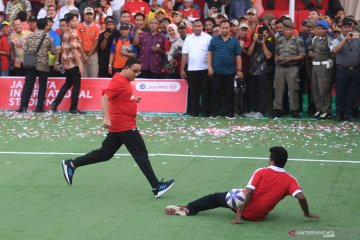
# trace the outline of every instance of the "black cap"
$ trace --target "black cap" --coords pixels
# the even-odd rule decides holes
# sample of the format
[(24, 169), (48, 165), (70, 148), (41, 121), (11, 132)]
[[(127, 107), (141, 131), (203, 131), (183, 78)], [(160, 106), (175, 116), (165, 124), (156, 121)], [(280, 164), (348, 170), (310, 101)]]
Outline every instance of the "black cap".
[(171, 20), (170, 19), (165, 17), (165, 19), (164, 17), (161, 21), (162, 23), (166, 22), (171, 23)]
[(122, 23), (120, 26), (120, 29), (130, 29), (130, 24), (126, 23)]
[(357, 25), (357, 24), (356, 20), (351, 17), (345, 17), (347, 18), (343, 19), (342, 24), (342, 26), (351, 25)]
[(112, 22), (116, 24), (116, 21), (114, 17), (110, 16), (109, 16), (105, 18), (105, 23), (107, 23)]
[(35, 15), (31, 15), (28, 20), (29, 21), (36, 22), (37, 21), (37, 17)]

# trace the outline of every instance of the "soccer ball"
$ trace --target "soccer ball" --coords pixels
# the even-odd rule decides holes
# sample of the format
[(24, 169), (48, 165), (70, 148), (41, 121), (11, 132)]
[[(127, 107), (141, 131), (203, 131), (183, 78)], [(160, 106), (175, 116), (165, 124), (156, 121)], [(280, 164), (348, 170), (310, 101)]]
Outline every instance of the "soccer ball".
[(244, 201), (245, 201), (245, 197), (244, 190), (242, 189), (231, 189), (227, 194), (225, 200), (226, 198), (227, 205), (231, 208), (237, 208), (243, 205)]

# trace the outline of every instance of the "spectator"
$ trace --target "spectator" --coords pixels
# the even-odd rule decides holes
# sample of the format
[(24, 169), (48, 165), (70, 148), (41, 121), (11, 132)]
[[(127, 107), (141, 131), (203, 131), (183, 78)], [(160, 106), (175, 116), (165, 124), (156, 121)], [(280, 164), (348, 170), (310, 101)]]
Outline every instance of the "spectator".
[(208, 0), (205, 2), (204, 9), (204, 18), (208, 18), (209, 17), (216, 13), (225, 14), (225, 6), (223, 2), (224, 1), (218, 0)]
[(174, 2), (171, 0), (164, 0), (162, 4), (161, 5), (162, 7), (165, 11), (165, 17), (169, 18), (170, 19), (171, 19), (173, 11), (174, 6)]
[(212, 118), (218, 118), (220, 114), (220, 107), (224, 108), (223, 114), (229, 119), (234, 119), (234, 79), (235, 75), (243, 79), (241, 56), (241, 48), (238, 40), (230, 35), (230, 21), (223, 21), (220, 26), (221, 28), (221, 35), (213, 38), (210, 43), (208, 51), (208, 72), (210, 77), (212, 77), (212, 84), (211, 86), (212, 92), (211, 96)]
[(216, 24), (216, 25), (213, 26), (212, 31), (212, 37), (219, 36), (221, 33), (220, 26)]
[(229, 12), (229, 18), (230, 20), (234, 19), (238, 20), (242, 16), (243, 16), (247, 13), (248, 9), (252, 8), (252, 4), (250, 0), (232, 0), (230, 1)]
[(14, 19), (17, 18), (19, 12), (24, 11), (26, 12), (29, 17), (30, 17), (32, 8), (31, 7), (31, 3), (27, 0), (11, 0), (7, 3), (5, 13), (7, 15), (7, 19), (9, 22), (13, 22)]
[(171, 16), (172, 21), (174, 24), (179, 25), (179, 24), (182, 20), (183, 19), (181, 13), (177, 11), (174, 11)]
[(283, 20), (279, 19), (275, 21), (276, 32), (275, 36), (277, 39), (281, 36), (283, 35), (284, 26), (283, 24)]
[(125, 2), (125, 0), (112, 0), (110, 1), (111, 7), (113, 10), (113, 16), (117, 24), (118, 23), (120, 22), (120, 17), (121, 9)]
[(84, 9), (84, 22), (79, 24), (77, 28), (78, 34), (80, 38), (82, 47), (82, 58), (83, 62), (84, 70), (82, 77), (87, 77), (94, 78), (98, 77), (99, 68), (98, 65), (98, 58), (97, 49), (98, 41), (100, 33), (100, 28), (94, 21), (94, 9), (90, 7)]
[(166, 18), (162, 18), (162, 20), (160, 22), (160, 33), (166, 38), (168, 38), (169, 37), (168, 32), (168, 26), (170, 25), (171, 21), (170, 19)]
[(298, 112), (299, 108), (299, 97), (298, 93), (299, 89), (299, 79), (298, 74), (299, 66), (299, 62), (304, 59), (305, 53), (304, 44), (301, 38), (297, 36), (293, 36), (294, 28), (294, 24), (291, 20), (286, 20), (282, 23), (284, 24), (283, 36), (279, 37), (275, 50), (275, 60), (277, 61), (277, 65), (275, 71), (274, 87), (275, 93), (275, 97), (273, 105), (274, 111), (271, 117), (280, 117), (283, 113), (283, 98), (286, 85), (288, 88), (288, 92), (290, 104), (291, 117), (295, 118), (301, 118)]
[(258, 29), (258, 34), (254, 34), (254, 37), (248, 52), (250, 57), (250, 68), (248, 74), (248, 85), (250, 100), (250, 113), (246, 114), (247, 117), (262, 118), (264, 114), (269, 113), (268, 103), (271, 102), (271, 81), (268, 77), (271, 70), (269, 65), (269, 61), (272, 57), (274, 49), (274, 44), (268, 39), (269, 35), (267, 26), (263, 26)]
[(25, 70), (23, 67), (24, 47), (24, 43), (26, 42), (28, 35), (29, 37), (30, 32), (25, 30), (22, 30), (21, 23), (20, 19), (14, 19), (12, 24), (13, 30), (10, 37), (11, 44), (10, 46), (11, 58), (14, 63), (14, 76), (25, 76)]
[(51, 105), (50, 112), (57, 112), (57, 108), (63, 99), (68, 90), (72, 87), (71, 99), (70, 112), (72, 114), (82, 114), (83, 112), (78, 109), (78, 100), (80, 91), (81, 81), (81, 75), (84, 71), (83, 65), (81, 61), (80, 44), (80, 38), (76, 30), (78, 23), (78, 15), (70, 13), (66, 15), (66, 20), (68, 27), (64, 33), (62, 39), (62, 64), (65, 69), (65, 75), (66, 77), (64, 85), (61, 88), (56, 98)]
[(121, 72), (125, 65), (126, 61), (130, 58), (136, 58), (138, 53), (136, 48), (134, 46), (132, 40), (130, 36), (130, 25), (125, 23), (120, 25), (120, 34), (118, 38), (114, 38), (111, 45), (110, 52), (108, 69), (108, 73), (112, 76), (116, 73), (117, 73)]
[(140, 29), (143, 31), (149, 32), (149, 28), (146, 27), (145, 23), (145, 15), (141, 13), (136, 13), (134, 17), (135, 24), (133, 28), (131, 30), (130, 35), (132, 39), (134, 38), (137, 30)]
[(173, 65), (173, 66), (177, 66), (177, 75), (173, 77), (180, 78), (180, 74), (182, 69), (182, 65), (181, 61), (182, 57), (182, 48), (185, 40), (187, 36), (186, 25), (185, 23), (181, 23), (178, 28), (179, 38), (176, 39), (171, 45), (170, 50), (167, 55), (169, 63)]
[(51, 18), (50, 16), (46, 18), (47, 20), (47, 25), (45, 29), (45, 33), (46, 31), (49, 35), (51, 37), (56, 49), (57, 50), (55, 55), (53, 55), (50, 51), (49, 54), (49, 76), (51, 77), (55, 77), (60, 76), (58, 73), (59, 61), (59, 57), (61, 50), (61, 40), (59, 34), (52, 29), (54, 21), (53, 18)]
[[(178, 68), (181, 64), (181, 49), (183, 44), (183, 40), (180, 37), (177, 26), (174, 24), (169, 24), (167, 27), (167, 34), (165, 46), (166, 58), (163, 65), (163, 77), (168, 78), (172, 78), (176, 79), (180, 78), (180, 71), (177, 70)], [(174, 51), (171, 54), (170, 51), (173, 46), (177, 46), (177, 48), (172, 50)]]
[(199, 20), (195, 20), (193, 26), (193, 33), (186, 38), (182, 50), (182, 60), (181, 67), (182, 65), (181, 76), (183, 79), (187, 79), (189, 87), (189, 107), (188, 112), (190, 116), (196, 117), (201, 111), (205, 116), (209, 116), (210, 112), (210, 82), (208, 76), (208, 61), (207, 57), (209, 45), (211, 40), (211, 36), (203, 32), (203, 23)]
[(235, 37), (238, 38), (239, 32), (239, 24), (238, 20), (233, 19), (233, 20), (230, 21), (231, 30), (231, 34)]
[(320, 16), (320, 12), (319, 14), (318, 10), (314, 9), (310, 9), (312, 10), (309, 10), (308, 19), (311, 20), (315, 21), (319, 20)]
[(136, 13), (140, 12), (144, 14), (146, 19), (148, 18), (148, 15), (150, 11), (150, 7), (149, 7), (148, 3), (141, 0), (131, 0), (126, 3), (125, 4), (122, 9), (123, 11), (125, 10), (130, 12), (131, 14), (131, 23), (134, 24), (134, 17)]
[(79, 12), (80, 16), (83, 16), (84, 12), (85, 9), (89, 7), (95, 9), (97, 7), (97, 3), (96, 0), (84, 0), (86, 1), (82, 1), (79, 7)]
[(196, 19), (200, 18), (200, 16), (199, 12), (193, 5), (193, 0), (183, 0), (183, 7), (179, 9), (180, 13), (182, 14), (183, 18), (185, 18), (191, 21), (194, 19)]
[(31, 32), (35, 32), (37, 29), (37, 20), (38, 20), (36, 16), (34, 15), (30, 16), (29, 18), (27, 23), (26, 21), (26, 25), (29, 27), (26, 29), (23, 25), (23, 28), (24, 30), (29, 30)]
[(357, 22), (350, 18), (345, 18), (342, 22), (342, 35), (332, 43), (332, 50), (336, 55), (336, 94), (337, 92), (336, 101), (336, 119), (339, 121), (347, 120), (348, 121), (354, 121), (356, 120), (353, 114), (356, 104), (357, 97), (359, 93), (360, 71), (359, 64), (360, 66), (360, 39), (353, 37)]
[(204, 28), (204, 32), (205, 32), (211, 36), (212, 36), (212, 29), (213, 27), (216, 23), (214, 19), (210, 17), (209, 17), (205, 19), (204, 23), (205, 27)]
[(44, 7), (40, 9), (40, 11), (38, 13), (37, 17), (38, 19), (47, 17), (48, 15), (48, 7), (51, 6), (55, 6), (56, 4), (55, 0), (45, 0), (44, 3)]
[(248, 26), (249, 24), (250, 29), (248, 37), (250, 39), (252, 39), (253, 35), (256, 33), (258, 26), (257, 11), (253, 8), (249, 8), (246, 13), (246, 17), (248, 21)]
[(164, 9), (160, 8), (158, 10), (157, 9), (155, 13), (155, 17), (161, 24), (162, 19), (165, 18), (165, 13), (166, 13)]
[(106, 23), (106, 30), (101, 33), (100, 33), (99, 37), (98, 46), (98, 51), (99, 73), (99, 77), (104, 78), (109, 78), (113, 75), (109, 73), (109, 63), (110, 51), (112, 43), (114, 39), (118, 39), (120, 33), (119, 32), (116, 28), (116, 22), (115, 18), (111, 17), (107, 17), (105, 21)]
[(4, 0), (0, 0), (0, 12), (4, 12), (5, 11), (5, 7), (3, 1)]
[(95, 10), (95, 22), (100, 26), (101, 30), (104, 30), (106, 28), (106, 24), (105, 20), (108, 16), (112, 16), (113, 14), (113, 10), (107, 0), (98, 0), (98, 2), (97, 7), (93, 10)]
[(142, 72), (139, 77), (146, 78), (160, 78), (161, 67), (163, 58), (165, 53), (164, 46), (165, 48), (165, 37), (159, 33), (159, 21), (154, 18), (150, 23), (150, 32), (144, 32), (140, 29), (137, 31), (134, 40), (134, 45), (139, 47), (139, 55), (138, 57), (141, 63), (142, 67)]
[[(61, 19), (65, 17), (65, 14), (70, 13), (70, 11), (75, 10), (79, 13), (79, 11), (77, 7), (75, 7), (74, 2), (74, 0), (65, 0), (65, 5), (61, 7), (57, 14), (57, 17), (56, 17), (59, 22), (60, 20)], [(80, 18), (80, 15), (77, 17)]]
[(331, 100), (332, 78), (332, 67), (333, 63), (331, 58), (330, 43), (330, 39), (327, 33), (329, 26), (326, 21), (322, 20), (318, 20), (317, 23), (318, 26), (317, 31), (317, 36), (314, 37), (309, 48), (309, 55), (312, 59), (312, 66), (313, 64), (311, 81), (312, 85), (312, 94), (313, 98), (315, 104), (316, 112), (313, 116), (316, 118), (327, 119), (331, 117)]
[(10, 50), (8, 40), (9, 24), (6, 22), (2, 22), (4, 23), (0, 23), (1, 33), (2, 33), (0, 36), (0, 64), (1, 76), (9, 76), (9, 62)]
[(47, 19), (51, 18), (53, 23), (52, 25), (52, 29), (53, 31), (57, 31), (59, 28), (59, 21), (56, 17), (57, 12), (56, 11), (55, 5), (49, 5), (47, 8), (47, 15), (45, 15), (49, 18)]
[(119, 28), (120, 26), (120, 25), (125, 23), (127, 24), (131, 24), (131, 15), (129, 11), (125, 10), (121, 11), (120, 17)]
[(149, 12), (146, 22), (148, 26), (150, 22), (155, 16), (155, 13), (158, 12), (156, 11), (162, 7), (157, 4), (157, 0), (154, 0), (150, 2), (150, 12)]
[(26, 74), (25, 81), (22, 92), (21, 97), (21, 104), (17, 112), (21, 113), (27, 111), (28, 106), (29, 102), (34, 86), (37, 77), (39, 78), (39, 82), (38, 99), (35, 112), (39, 113), (43, 112), (43, 110), (47, 86), (47, 81), (49, 69), (48, 60), (49, 56), (48, 54), (49, 50), (52, 54), (57, 54), (57, 51), (51, 37), (44, 31), (47, 25), (47, 18), (42, 18), (37, 21), (37, 30), (29, 35), (24, 45), (24, 52), (29, 52), (31, 51), (36, 52), (38, 48), (39, 50), (36, 54), (36, 64), (35, 68), (26, 69)]

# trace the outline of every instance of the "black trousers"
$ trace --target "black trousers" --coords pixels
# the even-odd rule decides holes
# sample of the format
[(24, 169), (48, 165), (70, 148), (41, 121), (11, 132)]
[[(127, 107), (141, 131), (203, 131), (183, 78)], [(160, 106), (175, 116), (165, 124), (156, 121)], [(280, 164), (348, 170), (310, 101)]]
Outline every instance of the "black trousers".
[(215, 115), (219, 115), (220, 113), (221, 108), (223, 109), (223, 113), (228, 116), (229, 116), (233, 115), (234, 109), (234, 78), (235, 74), (220, 74), (214, 73), (212, 77), (211, 93), (211, 102), (212, 114)]
[(23, 67), (19, 68), (15, 67), (13, 71), (13, 75), (16, 76), (25, 76), (26, 74), (26, 72), (24, 68)]
[(267, 108), (268, 104), (271, 100), (270, 98), (271, 94), (271, 88), (270, 81), (267, 76), (267, 72), (263, 74), (259, 75), (248, 75), (249, 80), (248, 91), (249, 89), (250, 103), (249, 101), (250, 107), (250, 111), (259, 112), (261, 112), (263, 115), (271, 110)]
[(189, 87), (189, 109), (188, 111), (190, 115), (196, 115), (200, 112), (203, 112), (205, 114), (210, 114), (210, 81), (208, 77), (208, 70), (200, 70), (198, 71), (187, 71), (187, 79)]
[(58, 107), (68, 90), (72, 87), (70, 112), (71, 111), (75, 111), (78, 107), (78, 100), (80, 91), (81, 83), (81, 76), (80, 71), (78, 66), (72, 68), (65, 71), (65, 78), (66, 76), (65, 82), (61, 88), (56, 98), (52, 104), (53, 107), (56, 108)]
[(227, 192), (219, 192), (221, 193), (216, 193), (205, 196), (189, 203), (188, 203), (187, 207), (189, 211), (189, 215), (194, 215), (198, 213), (199, 212), (208, 210), (220, 207), (229, 208), (231, 208), (227, 205), (226, 200), (226, 196)]
[(95, 150), (73, 160), (74, 167), (78, 167), (96, 163), (110, 160), (122, 145), (124, 144), (145, 176), (152, 187), (152, 188), (156, 188), (159, 182), (152, 168), (151, 164), (149, 160), (148, 153), (145, 143), (138, 130), (136, 128), (134, 129), (122, 132), (109, 132), (106, 137), (102, 144), (101, 148)]
[(24, 86), (22, 90), (21, 99), (21, 103), (20, 108), (28, 108), (29, 101), (35, 84), (36, 78), (38, 75), (39, 79), (39, 85), (38, 98), (36, 107), (36, 111), (40, 111), (39, 112), (43, 111), (45, 97), (46, 93), (48, 74), (48, 72), (39, 71), (34, 68), (26, 70), (26, 74)]

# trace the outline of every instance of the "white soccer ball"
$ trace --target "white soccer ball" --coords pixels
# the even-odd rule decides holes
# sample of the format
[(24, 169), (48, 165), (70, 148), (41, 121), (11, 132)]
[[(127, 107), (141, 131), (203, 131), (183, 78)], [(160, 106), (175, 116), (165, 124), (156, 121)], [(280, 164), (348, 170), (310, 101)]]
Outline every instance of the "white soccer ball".
[(231, 208), (237, 208), (243, 205), (244, 201), (245, 201), (245, 197), (244, 190), (242, 189), (232, 189), (227, 193), (226, 198), (227, 205)]

